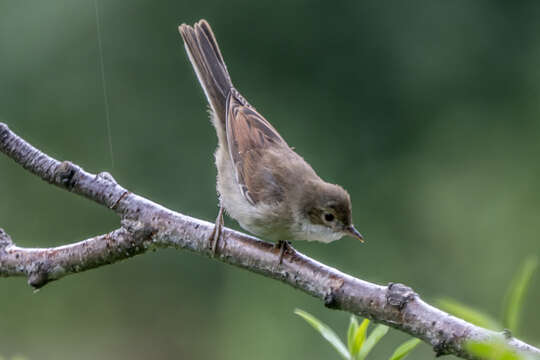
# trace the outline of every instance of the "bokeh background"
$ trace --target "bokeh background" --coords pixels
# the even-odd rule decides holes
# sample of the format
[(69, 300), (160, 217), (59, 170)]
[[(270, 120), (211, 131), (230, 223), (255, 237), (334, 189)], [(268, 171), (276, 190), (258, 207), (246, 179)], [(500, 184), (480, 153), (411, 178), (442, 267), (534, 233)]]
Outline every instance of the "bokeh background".
[[(295, 243), (299, 250), (353, 275), (379, 283), (404, 282), (431, 302), (446, 295), (499, 316), (507, 286), (525, 256), (540, 253), (540, 1), (346, 1), (99, 1), (104, 64), (110, 109), (111, 155), (104, 104), (94, 2), (90, 0), (0, 1), (0, 120), (40, 149), (59, 159), (70, 159), (91, 172), (110, 171), (123, 186), (170, 208), (212, 221), (217, 211), (213, 154), (217, 138), (207, 118), (205, 98), (185, 54), (176, 27), (205, 17), (214, 27), (234, 83), (326, 180), (342, 184), (353, 196), (355, 222), (369, 241), (363, 245), (349, 238), (331, 244)], [(307, 310), (344, 333), (349, 315), (324, 308), (320, 302), (283, 284), (187, 252), (162, 250), (61, 280), (34, 294), (22, 278), (0, 279), (0, 355), (22, 354), (29, 359), (337, 359), (333, 349), (292, 312), (297, 307)], [(102, 207), (46, 184), (0, 155), (0, 224), (20, 246), (59, 246), (117, 228), (118, 218)], [(537, 273), (525, 303), (520, 337), (537, 345), (540, 341), (539, 309), (540, 278)], [(393, 330), (371, 357), (384, 360), (406, 336)], [(429, 346), (421, 345), (412, 356), (416, 359), (433, 359)], [(236, 222), (226, 218), (227, 225), (238, 229)]]

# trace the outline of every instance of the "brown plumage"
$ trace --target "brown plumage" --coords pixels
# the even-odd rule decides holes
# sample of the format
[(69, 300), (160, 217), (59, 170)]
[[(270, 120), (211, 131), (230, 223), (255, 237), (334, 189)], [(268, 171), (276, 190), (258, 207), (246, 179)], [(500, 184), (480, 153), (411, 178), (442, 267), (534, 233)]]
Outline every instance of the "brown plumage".
[(249, 104), (245, 98), (234, 88), (216, 40), (210, 26), (205, 20), (201, 20), (192, 27), (184, 24), (179, 27), (188, 55), (209, 102), (212, 112), (212, 120), (218, 134), (218, 147), (215, 154), (218, 172), (217, 183), (221, 207), (244, 228), (258, 235), (275, 240), (314, 240), (329, 242), (350, 234), (362, 241), (362, 237), (352, 224), (350, 195), (340, 186), (324, 182), (304, 159), (294, 152), (273, 126)]

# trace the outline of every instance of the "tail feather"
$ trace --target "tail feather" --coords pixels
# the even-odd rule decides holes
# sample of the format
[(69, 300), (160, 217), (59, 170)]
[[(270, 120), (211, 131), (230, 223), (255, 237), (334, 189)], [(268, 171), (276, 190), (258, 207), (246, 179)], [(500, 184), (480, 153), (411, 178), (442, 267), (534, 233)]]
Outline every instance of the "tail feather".
[(204, 31), (204, 32), (207, 38), (212, 40), (210, 42), (215, 52), (215, 53), (225, 68), (226, 68), (224, 60), (219, 48), (214, 34), (210, 26), (207, 21), (203, 19), (203, 20), (199, 21), (199, 23), (195, 25), (199, 27)]
[(201, 20), (193, 26), (183, 24), (179, 27), (179, 31), (184, 41), (186, 50), (197, 75), (200, 83), (212, 108), (224, 126), (225, 122), (226, 101), (230, 91), (233, 86), (224, 61), (213, 33), (209, 24), (205, 20)]

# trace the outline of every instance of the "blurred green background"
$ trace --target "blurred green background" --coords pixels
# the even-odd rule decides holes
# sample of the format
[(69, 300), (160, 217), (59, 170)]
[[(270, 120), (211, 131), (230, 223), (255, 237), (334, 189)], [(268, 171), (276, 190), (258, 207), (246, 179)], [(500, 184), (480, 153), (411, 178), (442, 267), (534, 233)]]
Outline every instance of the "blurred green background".
[[(70, 159), (91, 172), (110, 171), (123, 186), (170, 208), (212, 221), (217, 213), (213, 156), (216, 138), (206, 113), (206, 100), (184, 52), (176, 27), (205, 17), (213, 26), (235, 85), (326, 180), (342, 184), (352, 194), (355, 223), (369, 241), (364, 246), (348, 237), (332, 244), (296, 243), (295, 247), (313, 257), (353, 275), (383, 284), (391, 281), (409, 284), (429, 302), (444, 295), (499, 315), (503, 293), (525, 255), (540, 253), (538, 234), (540, 230), (540, 2), (470, 1), (185, 1), (99, 1), (114, 164), (111, 159), (104, 106), (94, 4), (92, 0), (0, 1), (0, 120), (37, 147), (59, 159)], [(292, 311), (296, 306), (306, 310), (338, 329), (345, 329), (349, 314), (326, 309), (318, 301), (283, 284), (187, 252), (163, 250), (60, 280), (34, 294), (22, 278), (0, 279), (0, 355), (22, 354), (31, 359), (332, 359), (338, 355)], [(77, 241), (118, 227), (118, 218), (102, 207), (47, 184), (0, 155), (0, 224), (20, 246), (54, 246)], [(540, 300), (540, 276), (535, 277), (525, 303), (521, 338), (539, 344), (540, 334), (537, 305)], [(385, 359), (406, 336), (393, 330), (371, 357)], [(434, 358), (428, 346), (422, 344), (413, 356), (416, 360)], [(236, 222), (226, 218), (227, 225), (238, 229)]]

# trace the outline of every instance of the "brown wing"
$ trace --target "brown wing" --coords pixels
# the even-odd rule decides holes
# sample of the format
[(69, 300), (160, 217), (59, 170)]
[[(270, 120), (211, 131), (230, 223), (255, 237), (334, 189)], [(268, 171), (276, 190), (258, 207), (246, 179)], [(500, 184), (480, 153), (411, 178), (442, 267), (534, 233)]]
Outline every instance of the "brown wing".
[(260, 192), (255, 188), (261, 185), (257, 182), (255, 174), (257, 174), (264, 154), (270, 147), (279, 146), (288, 146), (284, 140), (269, 122), (265, 119), (253, 108), (248, 103), (235, 89), (231, 90), (227, 103), (226, 124), (227, 137), (230, 155), (236, 171), (236, 177), (242, 193), (249, 202), (254, 205), (260, 200)]

